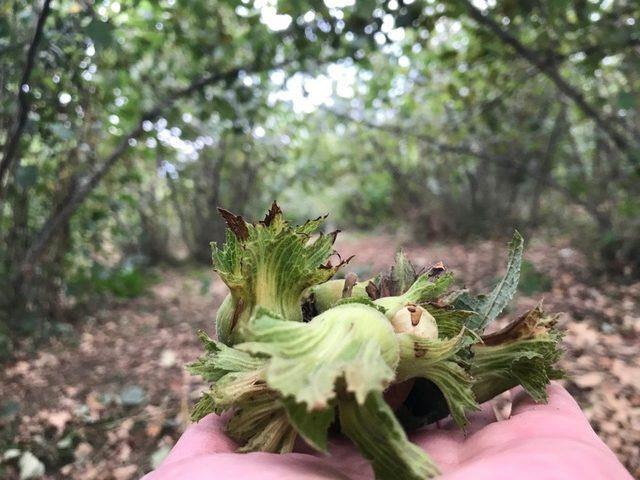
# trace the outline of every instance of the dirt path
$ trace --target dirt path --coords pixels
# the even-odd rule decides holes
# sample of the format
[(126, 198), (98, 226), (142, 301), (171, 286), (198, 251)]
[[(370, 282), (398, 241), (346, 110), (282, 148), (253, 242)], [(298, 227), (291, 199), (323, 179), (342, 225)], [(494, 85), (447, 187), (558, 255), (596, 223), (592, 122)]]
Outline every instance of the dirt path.
[[(207, 270), (161, 271), (161, 280), (144, 297), (127, 302), (107, 304), (63, 342), (55, 341), (35, 355), (26, 355), (9, 364), (0, 375), (0, 458), (31, 452), (46, 468), (46, 478), (103, 479), (127, 480), (137, 478), (161, 460), (187, 423), (187, 411), (203, 385), (185, 373), (182, 365), (196, 358), (201, 350), (194, 333), (201, 328), (212, 332), (214, 311), (226, 292), (223, 285)], [(640, 364), (637, 353), (640, 336), (640, 284), (602, 289), (588, 286), (582, 260), (576, 252), (562, 245), (532, 244), (526, 256), (551, 282), (548, 291), (530, 296), (521, 295), (512, 310), (512, 315), (532, 306), (543, 296), (546, 309), (566, 312), (560, 324), (566, 331), (566, 356), (562, 364), (572, 377), (564, 384), (576, 396), (597, 431), (636, 477), (640, 477)], [(488, 241), (470, 246), (406, 247), (408, 254), (417, 264), (429, 264), (441, 260), (471, 287), (490, 285), (504, 266), (504, 246)], [(336, 248), (344, 255), (357, 254), (350, 268), (363, 278), (390, 263), (398, 242), (388, 237), (342, 236)], [(0, 464), (1, 478), (17, 478), (17, 457)]]

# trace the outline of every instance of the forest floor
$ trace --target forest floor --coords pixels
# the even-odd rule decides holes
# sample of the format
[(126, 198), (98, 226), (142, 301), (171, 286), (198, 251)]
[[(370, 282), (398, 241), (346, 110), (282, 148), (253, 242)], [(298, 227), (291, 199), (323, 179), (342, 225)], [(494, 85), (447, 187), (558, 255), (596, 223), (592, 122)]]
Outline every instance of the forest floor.
[[(207, 269), (160, 270), (160, 280), (142, 297), (126, 301), (109, 301), (63, 339), (54, 340), (36, 352), (21, 354), (5, 367), (0, 377), (0, 478), (18, 478), (18, 464), (36, 473), (45, 466), (45, 478), (133, 480), (159, 464), (188, 423), (188, 411), (204, 385), (184, 371), (184, 364), (195, 359), (202, 351), (194, 333), (200, 328), (212, 333), (215, 310), (225, 294), (225, 286)], [(580, 403), (594, 428), (636, 478), (640, 478), (640, 284), (626, 285), (606, 284), (588, 274), (581, 254), (562, 244), (531, 243), (525, 257), (537, 270), (526, 273), (523, 290), (507, 315), (514, 316), (544, 299), (545, 310), (563, 312), (559, 326), (566, 331), (563, 365), (570, 378), (563, 383)], [(428, 265), (440, 260), (472, 289), (490, 286), (504, 269), (506, 247), (501, 243), (487, 241), (466, 245), (435, 245), (425, 248), (405, 244), (405, 250), (417, 265)], [(340, 238), (336, 249), (344, 256), (357, 254), (349, 267), (363, 278), (389, 265), (399, 242), (392, 237), (347, 235)]]

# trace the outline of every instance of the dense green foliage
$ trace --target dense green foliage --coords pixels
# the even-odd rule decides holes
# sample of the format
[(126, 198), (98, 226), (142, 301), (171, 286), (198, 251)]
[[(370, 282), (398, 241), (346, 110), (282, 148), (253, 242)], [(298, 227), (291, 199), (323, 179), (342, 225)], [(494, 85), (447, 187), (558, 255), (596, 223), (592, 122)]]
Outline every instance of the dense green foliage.
[(569, 233), (594, 256), (594, 267), (624, 275), (638, 275), (640, 252), (640, 119), (640, 7), (634, 0), (529, 2), (405, 1), (318, 1), (150, 0), (40, 1), (8, 0), (0, 5), (0, 320), (4, 331), (42, 327), (50, 318), (65, 318), (74, 301), (110, 289), (93, 272), (109, 271), (113, 279), (143, 265), (187, 259), (209, 262), (208, 242), (221, 239), (223, 230), (214, 207), (228, 204), (241, 214), (263, 208), (276, 198), (300, 219), (334, 210), (332, 221), (344, 228), (408, 227), (419, 241), (439, 236), (483, 236), (542, 227), (561, 234)]

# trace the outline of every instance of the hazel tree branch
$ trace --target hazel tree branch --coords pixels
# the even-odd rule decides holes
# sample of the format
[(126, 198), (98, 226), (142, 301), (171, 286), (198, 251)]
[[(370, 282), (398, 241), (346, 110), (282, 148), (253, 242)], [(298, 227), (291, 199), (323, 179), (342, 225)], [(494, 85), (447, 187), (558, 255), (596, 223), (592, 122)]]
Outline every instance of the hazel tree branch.
[(348, 113), (334, 110), (327, 107), (320, 107), (325, 111), (338, 118), (346, 121), (359, 124), (371, 129), (382, 131), (396, 135), (410, 137), (430, 146), (443, 153), (451, 153), (461, 155), (465, 155), (476, 158), (483, 161), (491, 161), (490, 157), (472, 146), (464, 144), (454, 144), (443, 142), (432, 136), (419, 132), (408, 130), (400, 126), (391, 124), (380, 124), (369, 121), (365, 119), (358, 119)]
[(568, 82), (556, 69), (554, 62), (548, 62), (534, 51), (526, 46), (517, 38), (508, 31), (504, 29), (492, 18), (477, 8), (468, 0), (461, 0), (466, 6), (470, 15), (478, 24), (487, 28), (493, 33), (504, 43), (508, 45), (518, 54), (534, 66), (549, 78), (564, 95), (572, 100), (576, 106), (600, 128), (620, 151), (625, 154), (636, 167), (640, 167), (640, 159), (632, 153), (632, 146), (627, 137), (615, 128), (615, 123), (604, 117), (601, 112), (587, 101), (582, 92)]

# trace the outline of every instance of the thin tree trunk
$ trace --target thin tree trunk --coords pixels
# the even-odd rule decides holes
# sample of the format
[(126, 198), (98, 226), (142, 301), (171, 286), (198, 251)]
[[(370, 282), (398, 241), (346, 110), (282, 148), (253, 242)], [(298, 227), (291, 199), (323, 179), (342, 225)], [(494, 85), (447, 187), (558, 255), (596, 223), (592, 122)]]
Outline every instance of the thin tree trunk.
[(548, 184), (551, 177), (557, 148), (566, 120), (566, 107), (563, 103), (554, 122), (554, 123), (545, 152), (538, 166), (537, 171), (530, 209), (529, 220), (533, 227), (539, 226), (540, 222), (540, 210), (541, 200), (544, 189)]
[(178, 187), (174, 179), (167, 173), (165, 176), (169, 189), (171, 202), (178, 218), (181, 232), (181, 236), (183, 240), (188, 252), (192, 252), (193, 246), (193, 239), (190, 231), (189, 230), (185, 212), (183, 207), (180, 202)]
[(18, 87), (17, 100), (18, 98), (18, 109), (17, 118), (13, 132), (9, 135), (0, 164), (0, 201), (4, 196), (4, 181), (6, 176), (11, 168), (13, 163), (18, 156), (18, 150), (19, 142), (26, 126), (30, 105), (29, 83), (35, 63), (35, 59), (42, 36), (45, 23), (50, 13), (50, 8), (51, 0), (44, 0), (43, 6), (38, 18), (34, 34), (27, 53), (27, 57), (21, 78)]
[(452, 144), (439, 141), (436, 137), (419, 132), (408, 130), (396, 125), (387, 125), (375, 123), (364, 119), (358, 119), (345, 112), (338, 112), (326, 107), (320, 107), (325, 111), (338, 118), (359, 124), (375, 130), (384, 131), (396, 135), (402, 135), (416, 139), (423, 143), (431, 146), (440, 152), (447, 153), (452, 153), (462, 155), (466, 155), (483, 160), (491, 160), (491, 158), (471, 146), (464, 144)]
[(210, 195), (208, 201), (208, 212), (217, 215), (217, 209), (220, 205), (220, 190), (222, 173), (227, 157), (224, 139), (221, 143), (220, 154), (215, 164), (212, 169), (211, 176), (211, 186)]

